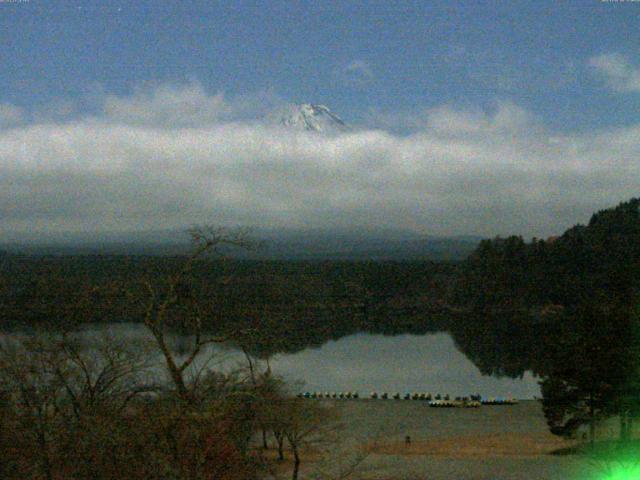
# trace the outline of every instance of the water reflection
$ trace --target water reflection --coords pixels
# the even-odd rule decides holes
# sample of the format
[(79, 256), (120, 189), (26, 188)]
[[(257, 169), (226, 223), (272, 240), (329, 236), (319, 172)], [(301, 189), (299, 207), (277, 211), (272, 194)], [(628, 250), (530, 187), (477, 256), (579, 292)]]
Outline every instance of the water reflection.
[(450, 393), (455, 396), (478, 392), (484, 396), (513, 396), (519, 398), (530, 398), (540, 394), (536, 379), (527, 373), (521, 379), (499, 378), (484, 376), (455, 346), (449, 333), (418, 336), (412, 335), (387, 336), (368, 334), (358, 334), (331, 341), (317, 349), (308, 349), (297, 354), (280, 356), (272, 363), (273, 369), (288, 378), (303, 379), (308, 390), (356, 390), (362, 392), (380, 390), (405, 392), (414, 391)]
[[(437, 393), (448, 393), (454, 396), (479, 393), (485, 396), (512, 396), (518, 398), (531, 398), (540, 394), (536, 379), (529, 373), (525, 373), (522, 378), (499, 378), (482, 375), (477, 367), (458, 350), (449, 333), (418, 335), (403, 334), (394, 336), (386, 336), (378, 334), (359, 333), (329, 341), (319, 347), (305, 349), (296, 353), (274, 355), (270, 362), (273, 371), (291, 381), (305, 383), (301, 388), (314, 391), (356, 391), (367, 393), (373, 390), (406, 392), (413, 391)], [(125, 342), (143, 344), (152, 339), (144, 327), (138, 324), (118, 324), (114, 325), (93, 325), (85, 327), (82, 334), (87, 339), (100, 336), (106, 331)], [(244, 363), (243, 353), (228, 347), (212, 345), (203, 352), (202, 361), (210, 360), (209, 368), (228, 369), (236, 368)], [(188, 336), (173, 335), (170, 339), (175, 352), (185, 352), (191, 340)], [(158, 354), (157, 361), (160, 367), (162, 360)]]

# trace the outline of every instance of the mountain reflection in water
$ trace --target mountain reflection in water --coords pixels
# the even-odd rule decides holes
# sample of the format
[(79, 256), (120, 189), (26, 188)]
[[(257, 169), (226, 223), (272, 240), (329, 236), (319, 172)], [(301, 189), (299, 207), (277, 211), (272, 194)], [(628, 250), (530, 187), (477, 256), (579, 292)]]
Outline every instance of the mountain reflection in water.
[[(366, 333), (359, 333), (328, 341), (319, 347), (310, 347), (296, 353), (282, 353), (271, 357), (270, 364), (273, 372), (293, 382), (300, 381), (300, 390), (319, 391), (358, 391), (365, 397), (372, 391), (446, 393), (455, 396), (479, 393), (486, 397), (497, 396), (523, 398), (530, 398), (541, 395), (536, 378), (526, 371), (521, 378), (499, 378), (481, 374), (478, 368), (459, 350), (449, 334), (442, 332), (422, 335), (403, 334), (391, 336)], [(144, 340), (148, 335), (144, 327), (138, 324), (87, 325), (82, 336), (91, 337), (107, 330), (117, 338), (125, 338), (131, 342)], [(244, 360), (242, 353), (231, 348), (212, 344), (203, 354), (202, 358), (213, 356), (212, 368), (233, 368), (242, 364)], [(178, 352), (189, 344), (189, 337), (175, 335), (173, 339), (174, 347)]]

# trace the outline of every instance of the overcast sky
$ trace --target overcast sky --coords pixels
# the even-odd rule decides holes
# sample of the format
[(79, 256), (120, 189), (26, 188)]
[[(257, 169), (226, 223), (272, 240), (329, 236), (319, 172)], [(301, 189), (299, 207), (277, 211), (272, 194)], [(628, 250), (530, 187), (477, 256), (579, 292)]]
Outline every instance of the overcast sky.
[[(0, 0), (0, 236), (25, 231), (116, 231), (179, 228), (195, 223), (239, 224), (281, 228), (357, 227), (403, 229), (434, 235), (461, 234), (547, 236), (589, 219), (592, 212), (640, 194), (640, 42), (640, 1), (519, 2), (283, 2), (85, 1)], [(278, 127), (260, 119), (292, 102), (323, 103), (354, 128), (347, 133), (326, 136)]]

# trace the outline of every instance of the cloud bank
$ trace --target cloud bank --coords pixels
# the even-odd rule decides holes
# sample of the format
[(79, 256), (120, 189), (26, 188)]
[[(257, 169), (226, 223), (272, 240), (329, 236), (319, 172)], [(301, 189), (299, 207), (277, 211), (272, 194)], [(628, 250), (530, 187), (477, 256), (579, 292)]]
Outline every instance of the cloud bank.
[(197, 84), (177, 86), (166, 86), (124, 97), (106, 96), (99, 113), (60, 120), (36, 117), (26, 123), (21, 109), (10, 105), (0, 106), (0, 237), (26, 231), (73, 231), (96, 232), (180, 228), (196, 223), (239, 224), (278, 228), (340, 228), (355, 227), (403, 229), (431, 235), (478, 234), (489, 236), (517, 233), (540, 236), (558, 233), (577, 222), (588, 220), (591, 212), (638, 194), (640, 179), (640, 125), (592, 133), (557, 136), (547, 130), (535, 116), (513, 103), (499, 103), (493, 111), (460, 110), (445, 105), (408, 118), (398, 115), (391, 120), (411, 126), (412, 133), (400, 135), (383, 128), (363, 128), (330, 137), (258, 121), (268, 104), (264, 95), (235, 99), (208, 93)]
[(620, 93), (640, 92), (640, 67), (633, 65), (626, 56), (616, 53), (609, 53), (590, 58), (589, 64), (607, 84), (613, 91)]
[(371, 67), (367, 62), (359, 59), (355, 59), (343, 66), (334, 70), (334, 75), (339, 82), (344, 86), (349, 87), (364, 87), (376, 78)]

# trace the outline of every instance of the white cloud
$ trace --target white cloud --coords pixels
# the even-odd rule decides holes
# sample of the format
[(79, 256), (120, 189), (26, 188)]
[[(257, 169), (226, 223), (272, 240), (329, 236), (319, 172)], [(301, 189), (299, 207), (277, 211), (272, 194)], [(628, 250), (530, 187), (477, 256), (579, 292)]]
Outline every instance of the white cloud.
[(59, 121), (64, 121), (72, 118), (76, 115), (78, 115), (78, 110), (77, 105), (73, 101), (66, 99), (59, 99), (43, 106), (33, 113), (34, 121), (38, 123), (54, 122)]
[(450, 136), (477, 134), (483, 135), (489, 132), (497, 133), (501, 132), (522, 133), (538, 131), (542, 128), (540, 122), (534, 115), (510, 101), (498, 101), (492, 112), (487, 112), (480, 109), (465, 109), (455, 108), (449, 105), (444, 105), (434, 108), (421, 110), (414, 112), (390, 112), (370, 111), (367, 117), (367, 122), (375, 127), (387, 130), (404, 132), (409, 131), (421, 131), (425, 130)]
[(340, 82), (346, 86), (353, 87), (361, 87), (367, 84), (375, 78), (375, 76), (371, 67), (368, 63), (362, 60), (356, 59), (351, 61), (347, 64), (335, 70), (335, 75)]
[(609, 87), (613, 90), (620, 93), (640, 92), (640, 67), (633, 65), (626, 56), (616, 53), (610, 53), (593, 57), (589, 60), (589, 64), (601, 78), (603, 78)]
[(637, 194), (640, 181), (640, 125), (582, 135), (552, 136), (531, 113), (509, 102), (499, 103), (493, 112), (454, 109), (446, 106), (425, 111), (413, 134), (400, 135), (384, 130), (357, 130), (330, 137), (252, 121), (227, 121), (242, 112), (260, 110), (254, 99), (227, 101), (222, 95), (208, 95), (202, 88), (188, 85), (167, 87), (126, 97), (108, 97), (102, 115), (65, 121), (34, 122), (0, 131), (0, 236), (12, 231), (43, 230), (117, 231), (183, 227), (194, 223), (213, 222), (275, 227), (306, 227), (353, 226), (411, 229), (428, 234), (477, 234), (490, 235), (516, 233), (540, 236), (559, 232), (578, 221), (586, 221), (591, 212)]
[(13, 127), (22, 123), (25, 119), (25, 115), (24, 110), (16, 106), (8, 104), (0, 104), (0, 129), (2, 128)]
[(122, 97), (108, 94), (104, 99), (104, 117), (109, 121), (131, 125), (140, 125), (174, 127), (197, 127), (231, 120), (257, 118), (276, 105), (280, 105), (284, 102), (269, 92), (263, 92), (249, 97), (228, 99), (222, 91), (210, 96), (198, 81), (182, 85), (163, 84), (155, 88), (138, 89), (133, 95)]
[(491, 114), (480, 111), (454, 109), (448, 106), (438, 107), (428, 112), (426, 127), (439, 132), (468, 134), (478, 132), (484, 134), (488, 132), (499, 133), (509, 132), (526, 134), (526, 130), (537, 129), (538, 125), (537, 119), (531, 113), (511, 102), (498, 102), (495, 111)]

